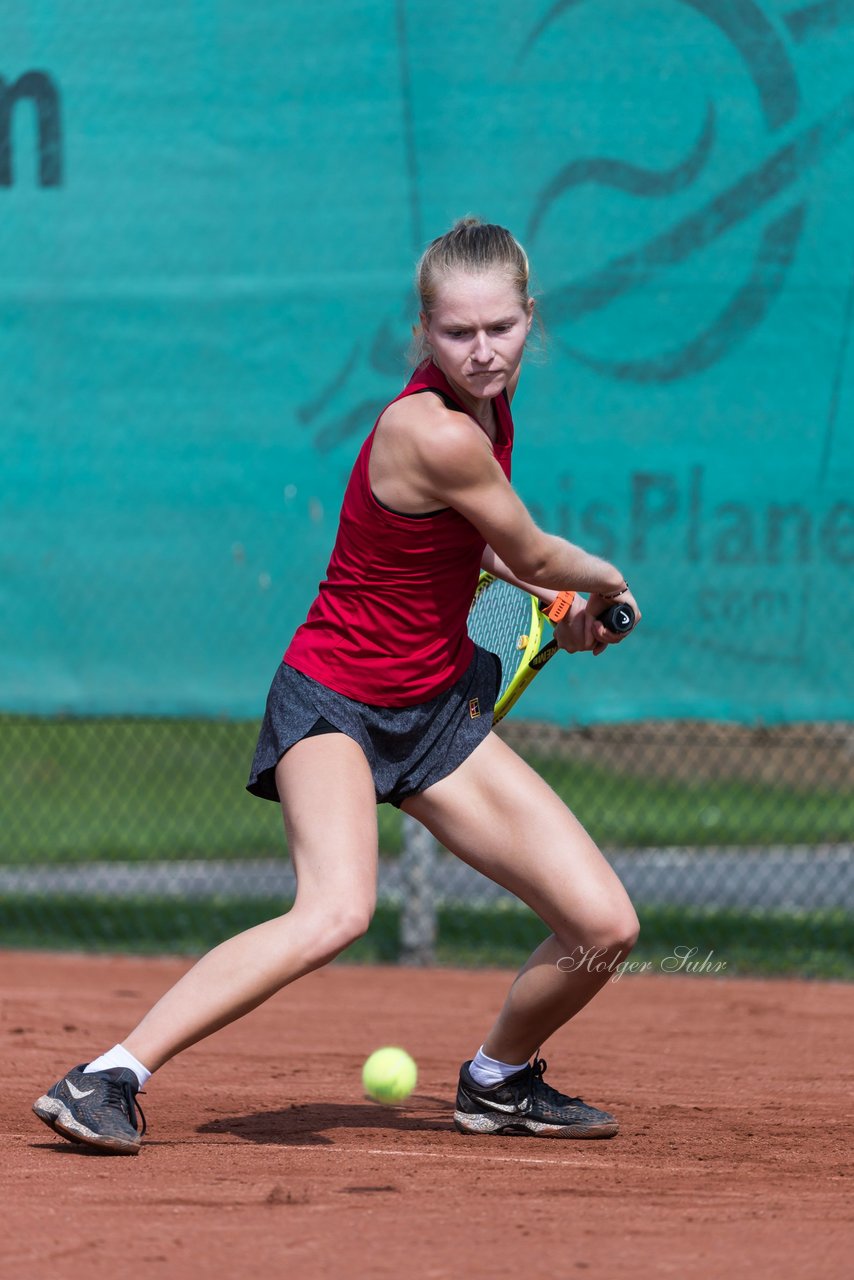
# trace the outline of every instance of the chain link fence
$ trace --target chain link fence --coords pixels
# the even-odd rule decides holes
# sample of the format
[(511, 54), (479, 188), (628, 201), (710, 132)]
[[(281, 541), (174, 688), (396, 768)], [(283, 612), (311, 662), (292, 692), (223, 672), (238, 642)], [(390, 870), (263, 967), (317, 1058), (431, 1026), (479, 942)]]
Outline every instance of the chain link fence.
[[(470, 7), (344, 4), (112, 5), (80, 22), (76, 6), (29, 0), (25, 20), (8, 4), (0, 72), (0, 258), (3, 499), (0, 503), (0, 945), (194, 953), (286, 907), (295, 890), (278, 811), (243, 791), (268, 676), (317, 590), (355, 454), (381, 409), (403, 388), (416, 301), (412, 269), (428, 242), (468, 210), (508, 224), (529, 248), (548, 361), (524, 373), (512, 480), (539, 526), (604, 556), (629, 574), (648, 621), (599, 682), (556, 662), (499, 730), (567, 801), (621, 874), (642, 916), (640, 953), (658, 961), (674, 947), (719, 956), (733, 969), (852, 976), (853, 729), (851, 597), (842, 589), (854, 561), (851, 181), (854, 35), (850, 4), (620, 6), (618, 23), (606, 6), (493, 4), (473, 62)], [(373, 927), (349, 955), (400, 962), (517, 963), (544, 933), (531, 913), (453, 859), (386, 806), (380, 815), (380, 901)], [(483, 143), (462, 166), (455, 122), (465, 118)], [(748, 715), (777, 726), (772, 728), (721, 723)]]
[[(643, 930), (640, 954), (660, 959), (679, 948), (701, 957), (714, 953), (733, 971), (771, 971), (847, 977), (854, 968), (854, 726), (828, 723), (764, 728), (700, 722), (657, 722), (567, 729), (510, 717), (497, 730), (565, 799), (606, 853), (638, 908)], [(5, 781), (0, 812), (0, 925), (3, 945), (197, 953), (234, 931), (285, 911), (296, 889), (278, 810), (242, 790), (257, 732), (256, 722), (0, 717), (0, 763)], [(414, 822), (388, 806), (380, 806), (380, 904), (370, 933), (348, 953), (357, 958), (415, 963), (516, 964), (545, 934), (544, 926), (505, 892), (445, 852)]]

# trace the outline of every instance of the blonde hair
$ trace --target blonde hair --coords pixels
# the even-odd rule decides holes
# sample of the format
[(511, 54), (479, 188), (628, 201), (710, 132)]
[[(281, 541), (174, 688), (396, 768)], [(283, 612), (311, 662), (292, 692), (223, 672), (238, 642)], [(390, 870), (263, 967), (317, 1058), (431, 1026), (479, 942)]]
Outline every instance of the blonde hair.
[[(515, 289), (521, 306), (527, 311), (530, 302), (529, 283), (530, 274), (527, 254), (509, 230), (496, 224), (486, 223), (474, 216), (467, 216), (458, 220), (451, 229), (428, 245), (416, 266), (415, 283), (422, 312), (429, 320), (435, 308), (441, 281), (454, 273), (485, 274), (491, 271), (502, 271)], [(430, 351), (421, 326), (414, 328), (414, 340), (411, 355), (413, 363), (419, 363)]]

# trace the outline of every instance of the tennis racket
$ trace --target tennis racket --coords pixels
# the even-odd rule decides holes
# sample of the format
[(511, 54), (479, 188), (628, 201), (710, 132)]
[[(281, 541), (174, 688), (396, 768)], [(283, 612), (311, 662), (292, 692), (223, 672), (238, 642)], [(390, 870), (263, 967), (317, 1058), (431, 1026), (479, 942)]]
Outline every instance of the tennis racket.
[[(483, 571), (480, 577), (468, 617), (468, 632), (473, 641), (483, 648), (496, 654), (501, 662), (502, 676), (493, 716), (493, 723), (498, 723), (516, 702), (534, 678), (558, 650), (557, 641), (553, 638), (543, 643), (545, 622), (557, 622), (562, 614), (552, 617), (541, 609), (538, 598)], [(630, 606), (617, 603), (611, 606), (598, 617), (607, 629), (619, 633), (630, 631), (636, 618)]]

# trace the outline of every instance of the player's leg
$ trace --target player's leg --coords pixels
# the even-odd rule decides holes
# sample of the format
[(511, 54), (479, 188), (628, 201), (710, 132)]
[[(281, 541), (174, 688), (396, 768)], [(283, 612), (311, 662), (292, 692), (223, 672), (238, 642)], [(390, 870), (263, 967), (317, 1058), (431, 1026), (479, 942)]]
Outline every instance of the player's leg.
[(527, 1059), (547, 1037), (585, 1005), (610, 976), (602, 964), (571, 962), (596, 951), (604, 961), (627, 954), (637, 938), (637, 916), (619, 879), (577, 819), (539, 775), (493, 733), (451, 775), (404, 802), (402, 807), (426, 826), (452, 852), (528, 904), (553, 931), (553, 935), (537, 949), (517, 977), (501, 1015), (484, 1043), (490, 1056), (511, 1062)]
[[(164, 995), (123, 1042), (123, 1049), (152, 1072), (175, 1054), (245, 1014), (297, 977), (323, 965), (367, 929), (375, 903), (377, 858), (376, 797), (370, 770), (361, 748), (347, 736), (337, 733), (307, 738), (290, 749), (278, 764), (276, 778), (298, 885), (293, 909), (231, 938), (208, 953)], [(127, 1111), (127, 1088), (136, 1094), (132, 1073), (80, 1076), (74, 1071), (36, 1103), (36, 1113), (63, 1134), (112, 1149), (135, 1150), (139, 1147), (132, 1108), (123, 1128), (115, 1109)], [(100, 1111), (118, 1121), (104, 1143), (93, 1141), (104, 1118)]]
[(129, 1050), (153, 1071), (178, 1052), (251, 1010), (292, 980), (328, 962), (367, 929), (375, 905), (377, 857), (376, 798), (370, 770), (361, 748), (349, 737), (337, 733), (308, 738), (296, 744), (282, 758), (275, 772), (289, 845), (297, 877), (297, 895), (291, 911), (234, 936), (206, 955), (159, 1001), (124, 1043)]
[[(609, 966), (628, 954), (638, 935), (637, 917), (622, 884), (581, 825), (550, 787), (501, 740), (491, 734), (453, 774), (405, 801), (402, 808), (425, 824), (449, 850), (527, 903), (553, 931), (529, 959), (516, 978), (496, 1021), (483, 1042), (484, 1053), (500, 1064), (523, 1064), (559, 1028), (590, 1000), (610, 976)], [(571, 1136), (592, 1136), (592, 1132), (616, 1132), (616, 1123), (609, 1117), (579, 1125)]]

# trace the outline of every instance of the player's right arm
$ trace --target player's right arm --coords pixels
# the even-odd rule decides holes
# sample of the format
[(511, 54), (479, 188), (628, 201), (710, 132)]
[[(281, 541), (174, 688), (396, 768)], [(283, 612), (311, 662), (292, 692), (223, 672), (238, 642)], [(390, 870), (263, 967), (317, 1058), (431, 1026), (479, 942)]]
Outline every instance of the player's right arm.
[(625, 578), (615, 566), (576, 545), (540, 529), (493, 456), (486, 438), (468, 418), (450, 413), (423, 439), (419, 460), (423, 485), (437, 505), (451, 506), (477, 527), (487, 544), (517, 579), (538, 589), (582, 591), (626, 601), (640, 614), (632, 595), (624, 590)]

